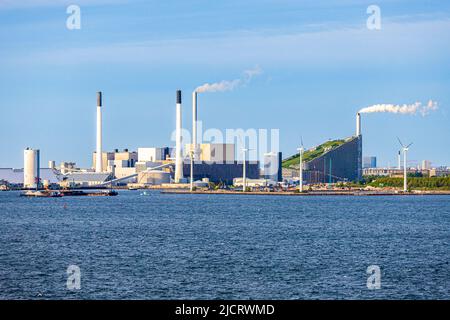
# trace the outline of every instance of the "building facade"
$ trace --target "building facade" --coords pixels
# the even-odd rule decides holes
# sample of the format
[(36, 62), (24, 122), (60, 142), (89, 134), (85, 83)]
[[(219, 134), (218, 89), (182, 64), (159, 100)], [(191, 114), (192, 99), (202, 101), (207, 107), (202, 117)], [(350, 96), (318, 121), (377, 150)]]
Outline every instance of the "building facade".
[(344, 181), (360, 181), (362, 178), (362, 135), (350, 138), (343, 144), (304, 164), (303, 180), (307, 183), (332, 183)]
[[(243, 177), (243, 163), (240, 161), (234, 161), (231, 163), (220, 163), (198, 162), (194, 162), (194, 168), (193, 172), (194, 180), (201, 180), (204, 178), (208, 178), (210, 182), (219, 183), (221, 182), (229, 185), (233, 185), (233, 179)], [(246, 177), (250, 179), (259, 179), (260, 161), (248, 161), (246, 164)], [(190, 163), (183, 163), (183, 173), (186, 178), (190, 178)]]
[(377, 158), (374, 156), (368, 156), (363, 158), (363, 169), (368, 168), (376, 168), (377, 166)]

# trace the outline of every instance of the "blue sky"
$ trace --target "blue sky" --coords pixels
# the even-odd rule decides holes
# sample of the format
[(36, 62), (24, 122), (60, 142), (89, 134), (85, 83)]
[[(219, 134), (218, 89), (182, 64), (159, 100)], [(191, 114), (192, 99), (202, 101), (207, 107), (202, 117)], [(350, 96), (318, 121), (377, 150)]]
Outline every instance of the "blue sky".
[[(363, 116), (364, 155), (376, 155), (380, 165), (396, 164), (397, 137), (414, 144), (408, 156), (413, 161), (430, 160), (436, 165), (450, 165), (450, 128), (449, 124), (450, 86), (450, 3), (442, 1), (393, 0), (387, 1), (355, 1), (230, 0), (158, 1), (95, 0), (88, 1), (0, 0), (0, 123), (2, 131), (0, 142), (0, 167), (22, 167), (23, 149), (28, 146), (41, 149), (42, 160), (74, 161), (83, 166), (91, 166), (91, 153), (95, 148), (95, 91), (104, 91), (104, 149), (171, 145), (170, 136), (175, 124), (175, 89), (182, 89), (184, 94), (184, 124), (190, 130), (190, 92), (202, 83), (239, 78), (244, 70), (258, 66), (265, 71), (246, 85), (229, 92), (204, 93), (199, 100), (199, 116), (205, 128), (272, 128), (280, 130), (280, 146), (285, 156), (295, 153), (301, 136), (308, 147), (332, 138), (348, 137), (354, 133), (356, 110), (374, 104), (427, 102), (430, 98), (439, 102), (439, 109), (426, 117), (418, 115), (373, 114)], [(81, 30), (68, 30), (66, 26), (68, 4), (78, 4), (81, 9)], [(366, 8), (374, 3), (381, 8), (381, 30), (368, 30)]]

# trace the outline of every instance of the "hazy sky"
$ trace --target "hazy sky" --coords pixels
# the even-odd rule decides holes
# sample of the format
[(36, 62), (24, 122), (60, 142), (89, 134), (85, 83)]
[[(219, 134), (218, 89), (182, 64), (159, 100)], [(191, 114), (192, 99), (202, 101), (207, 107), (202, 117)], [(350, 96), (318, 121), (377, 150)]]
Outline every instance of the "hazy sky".
[[(185, 127), (190, 129), (191, 109), (190, 92), (202, 83), (241, 78), (245, 70), (259, 66), (264, 72), (248, 83), (229, 92), (203, 93), (199, 99), (199, 117), (206, 128), (263, 128), (280, 130), (280, 146), (285, 156), (295, 153), (302, 135), (307, 148), (330, 138), (345, 138), (355, 133), (355, 112), (364, 107), (381, 103), (401, 104), (437, 100), (440, 108), (429, 115), (363, 114), (363, 155), (376, 155), (380, 165), (396, 164), (397, 135), (406, 142), (414, 142), (409, 154), (411, 161), (431, 160), (435, 165), (450, 165), (450, 127), (449, 123), (450, 87), (450, 2), (405, 0), (373, 1), (340, 0), (336, 1), (248, 0), (140, 1), (112, 0), (68, 1), (33, 0), (24, 1), (0, 0), (0, 167), (23, 167), (23, 149), (28, 146), (41, 149), (41, 160), (74, 161), (83, 166), (91, 166), (91, 153), (95, 148), (95, 92), (104, 91), (104, 149), (173, 145), (170, 138), (175, 122), (175, 89), (182, 89), (184, 98), (183, 118)], [(81, 9), (81, 30), (66, 29), (68, 4), (78, 4)], [(381, 30), (367, 30), (367, 6), (375, 4), (381, 8)]]

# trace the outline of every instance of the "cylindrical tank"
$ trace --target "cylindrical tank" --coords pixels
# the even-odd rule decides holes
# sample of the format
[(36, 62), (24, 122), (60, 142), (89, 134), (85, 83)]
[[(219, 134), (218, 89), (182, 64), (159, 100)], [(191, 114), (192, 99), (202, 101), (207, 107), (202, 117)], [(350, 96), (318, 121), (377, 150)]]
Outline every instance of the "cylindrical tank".
[(53, 169), (55, 169), (56, 163), (55, 165), (55, 161), (51, 160), (48, 162), (48, 168)]
[(35, 188), (36, 186), (36, 182), (38, 178), (39, 174), (38, 175), (39, 159), (39, 150), (34, 150), (30, 148), (27, 148), (24, 152), (24, 188)]

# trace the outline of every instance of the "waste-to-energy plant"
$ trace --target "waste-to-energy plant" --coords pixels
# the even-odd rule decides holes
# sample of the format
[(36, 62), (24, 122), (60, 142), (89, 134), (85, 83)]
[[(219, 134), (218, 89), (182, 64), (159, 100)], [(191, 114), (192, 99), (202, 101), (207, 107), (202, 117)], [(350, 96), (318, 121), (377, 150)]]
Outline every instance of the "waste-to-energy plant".
[[(313, 184), (322, 183), (333, 183), (343, 181), (358, 181), (362, 179), (362, 145), (361, 122), (361, 115), (357, 112), (356, 119), (356, 130), (355, 135), (344, 139), (330, 140), (323, 143), (304, 152), (303, 157), (303, 180), (307, 183)], [(283, 175), (288, 178), (298, 176), (300, 163), (298, 154), (288, 158), (283, 161)]]
[[(97, 143), (96, 150), (93, 154), (93, 167), (96, 173), (110, 173), (101, 184), (125, 182), (130, 182), (141, 186), (173, 182), (177, 184), (187, 183), (190, 178), (192, 169), (193, 180), (228, 184), (232, 184), (234, 179), (243, 176), (244, 166), (243, 162), (236, 159), (235, 145), (227, 143), (198, 143), (197, 132), (197, 92), (193, 91), (192, 100), (192, 143), (186, 145), (183, 151), (182, 132), (182, 91), (177, 89), (176, 94), (175, 125), (175, 148), (169, 147), (140, 147), (136, 153), (127, 149), (122, 151), (102, 152), (102, 123), (101, 119), (102, 99), (101, 92), (97, 93)], [(246, 161), (245, 166), (246, 177), (250, 179), (258, 179), (260, 175), (260, 161)], [(73, 176), (79, 173), (71, 173), (69, 179)], [(90, 176), (83, 173), (84, 178)]]
[[(299, 153), (282, 161), (282, 152), (272, 152), (265, 154), (263, 169), (258, 161), (238, 161), (236, 156), (238, 152), (234, 143), (203, 143), (198, 138), (198, 95), (196, 90), (192, 94), (192, 128), (191, 143), (183, 146), (182, 127), (182, 91), (177, 89), (175, 103), (175, 148), (167, 146), (157, 147), (141, 147), (136, 151), (124, 150), (104, 151), (102, 145), (102, 129), (103, 94), (99, 90), (96, 97), (96, 146), (92, 156), (92, 167), (88, 169), (78, 169), (74, 163), (63, 162), (58, 169), (53, 161), (49, 161), (49, 168), (43, 169), (39, 165), (40, 151), (28, 148), (24, 152), (24, 168), (22, 172), (11, 169), (3, 169), (5, 175), (8, 174), (15, 181), (23, 181), (24, 188), (36, 188), (41, 182), (41, 174), (45, 174), (47, 184), (54, 183), (57, 179), (61, 185), (68, 187), (95, 187), (116, 184), (134, 184), (140, 187), (158, 184), (171, 184), (180, 186), (192, 183), (206, 184), (210, 182), (226, 184), (244, 184), (244, 190), (247, 183), (267, 186), (284, 180), (293, 180), (302, 172), (301, 184), (334, 183), (340, 181), (359, 181), (362, 177), (362, 150), (361, 113), (356, 113), (356, 134), (344, 139), (330, 140), (308, 150), (302, 151), (302, 170), (300, 170)], [(15, 177), (23, 172), (22, 179)]]

